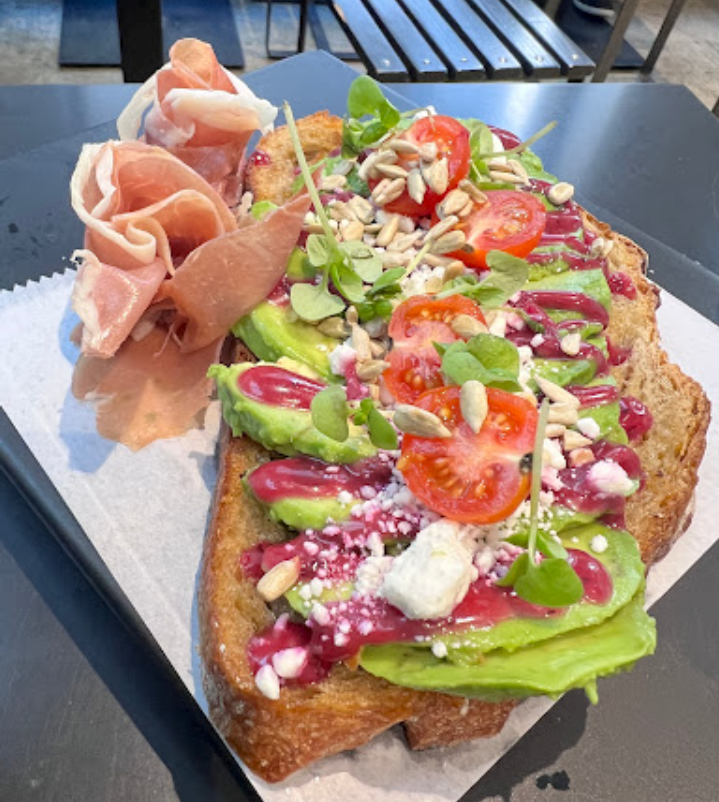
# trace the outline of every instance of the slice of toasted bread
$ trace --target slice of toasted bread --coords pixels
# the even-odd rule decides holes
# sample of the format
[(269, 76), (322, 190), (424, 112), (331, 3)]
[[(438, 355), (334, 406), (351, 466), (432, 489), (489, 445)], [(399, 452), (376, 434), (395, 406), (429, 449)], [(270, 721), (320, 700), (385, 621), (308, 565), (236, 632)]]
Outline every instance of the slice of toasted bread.
[[(243, 577), (238, 560), (242, 551), (262, 540), (278, 541), (287, 536), (244, 491), (241, 479), (247, 471), (270, 456), (247, 438), (231, 438), (225, 427), (220, 450), (220, 471), (212, 518), (205, 544), (199, 602), (204, 681), (212, 720), (246, 764), (267, 781), (277, 781), (320, 758), (361, 745), (391, 726), (403, 721), (410, 746), (415, 749), (450, 745), (495, 734), (503, 727), (514, 703), (492, 704), (435, 693), (411, 691), (341, 665), (335, 666), (329, 678), (316, 686), (283, 689), (279, 701), (271, 701), (257, 690), (245, 651), (250, 638), (273, 621), (273, 613), (259, 597), (252, 582)], [(633, 349), (626, 363), (612, 370), (623, 394), (634, 395), (648, 405), (655, 424), (637, 449), (647, 474), (646, 486), (627, 503), (627, 526), (639, 542), (648, 565), (661, 558), (688, 523), (688, 512), (706, 439), (710, 406), (699, 385), (670, 363), (660, 347), (655, 314), (657, 291), (645, 278), (646, 253), (587, 214), (587, 223), (615, 243), (610, 256), (610, 270), (628, 273), (638, 290), (634, 300), (617, 297), (608, 333), (617, 346)], [(281, 128), (261, 141), (260, 148), (277, 156), (281, 188), (264, 182), (266, 176), (255, 172), (251, 179), (256, 199), (284, 200), (296, 171)], [(329, 152), (338, 130), (330, 117), (326, 136), (321, 132), (322, 116), (314, 115), (307, 124), (315, 140)]]

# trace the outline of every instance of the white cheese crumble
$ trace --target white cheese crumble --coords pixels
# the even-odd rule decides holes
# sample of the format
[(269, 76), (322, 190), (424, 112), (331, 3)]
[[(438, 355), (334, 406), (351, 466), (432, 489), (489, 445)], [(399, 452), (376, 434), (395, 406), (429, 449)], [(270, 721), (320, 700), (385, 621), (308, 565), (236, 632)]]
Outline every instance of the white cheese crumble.
[(391, 566), (394, 558), (390, 556), (370, 556), (361, 563), (357, 571), (355, 582), (355, 591), (361, 596), (375, 596), (382, 585), (385, 577)]
[(344, 343), (337, 345), (329, 355), (330, 368), (332, 373), (339, 376), (345, 376), (348, 367), (356, 361), (357, 357), (357, 353), (348, 340)]
[(447, 647), (444, 642), (437, 642), (432, 645), (431, 650), (435, 657), (441, 659), (446, 657), (448, 653)]
[(564, 456), (560, 442), (557, 439), (545, 438), (543, 442), (543, 448), (542, 465), (550, 467), (559, 470), (566, 468), (566, 460)]
[(593, 418), (585, 417), (578, 420), (576, 425), (578, 430), (584, 435), (590, 439), (595, 440), (599, 438), (601, 431), (599, 425)]
[(466, 547), (459, 523), (444, 519), (434, 523), (422, 530), (408, 548), (394, 560), (380, 588), (380, 594), (411, 619), (432, 619), (447, 617), (466, 594), (472, 578), (472, 552)]
[(298, 677), (307, 663), (308, 658), (308, 654), (306, 649), (302, 647), (293, 647), (276, 652), (272, 657), (272, 665), (277, 676), (288, 679), (292, 679)]
[(608, 547), (608, 541), (604, 535), (599, 534), (593, 537), (590, 543), (590, 549), (594, 552), (598, 554), (605, 552)]
[(608, 460), (601, 460), (593, 464), (588, 473), (587, 478), (590, 484), (599, 491), (607, 494), (627, 496), (634, 491), (636, 484), (627, 474), (625, 470), (618, 464)]
[(267, 664), (260, 668), (255, 677), (255, 683), (259, 691), (266, 697), (272, 700), (278, 700), (280, 695), (280, 686), (278, 676), (274, 669), (271, 665)]

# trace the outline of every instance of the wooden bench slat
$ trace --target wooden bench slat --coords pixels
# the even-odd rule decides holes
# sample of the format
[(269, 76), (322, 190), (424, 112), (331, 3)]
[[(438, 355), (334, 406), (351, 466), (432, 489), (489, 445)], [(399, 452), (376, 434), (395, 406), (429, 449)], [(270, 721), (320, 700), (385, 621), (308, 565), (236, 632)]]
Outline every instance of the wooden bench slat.
[[(478, 29), (476, 33), (477, 37), (487, 42), (488, 53), (495, 58), (487, 58), (484, 63), (478, 57), (477, 50), (469, 46), (465, 39), (458, 35), (459, 29), (450, 24), (430, 0), (401, 0), (417, 25), (441, 53), (450, 70), (450, 74), (454, 80), (477, 80), (485, 77), (485, 63), (489, 72), (495, 72), (495, 64), (500, 70), (505, 66), (498, 61), (492, 47), (492, 39), (501, 47), (504, 55), (512, 57), (488, 29), (484, 32)], [(512, 63), (506, 62), (506, 77), (516, 77), (516, 73), (512, 74)], [(520, 65), (515, 61), (514, 65), (521, 75)]]
[(413, 80), (422, 81), (446, 81), (448, 77), (447, 66), (410, 18), (395, 0), (365, 0), (365, 3), (380, 23), (384, 33), (406, 62)]
[(457, 33), (480, 58), (486, 65), (490, 78), (507, 80), (524, 77), (525, 72), (520, 61), (516, 57), (513, 48), (499, 36), (466, 0), (433, 0), (433, 5), (440, 9), (447, 20)]
[(596, 65), (559, 27), (530, 0), (503, 0), (533, 33), (548, 47), (557, 58), (562, 66), (562, 73), (571, 79), (586, 77), (594, 71)]
[(538, 78), (555, 78), (561, 76), (561, 65), (544, 46), (506, 6), (501, 0), (467, 0), (469, 5), (473, 7), (479, 15), (483, 17), (497, 34), (501, 38), (510, 46), (523, 66), (528, 75)]
[(410, 77), (407, 68), (400, 57), (379, 28), (374, 18), (360, 0), (332, 0), (332, 8), (353, 46), (364, 62), (370, 75), (384, 81), (407, 82)]

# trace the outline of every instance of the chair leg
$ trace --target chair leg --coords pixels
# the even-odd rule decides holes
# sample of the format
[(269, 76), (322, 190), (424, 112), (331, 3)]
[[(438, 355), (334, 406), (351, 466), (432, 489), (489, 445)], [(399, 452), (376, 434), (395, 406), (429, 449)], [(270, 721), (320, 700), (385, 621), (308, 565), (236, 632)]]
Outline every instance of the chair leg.
[(719, 117), (719, 98), (716, 103), (712, 110), (712, 112), (715, 116)]
[(267, 0), (265, 43), (266, 53), (269, 58), (280, 59), (288, 57), (304, 51), (306, 42), (306, 36), (308, 20), (309, 8), (311, 0), (300, 0), (300, 15), (298, 31), (297, 47), (295, 51), (277, 51), (270, 48), (272, 13), (272, 8), (273, 0)]
[(546, 2), (542, 9), (546, 15), (552, 19), (555, 19), (558, 10), (563, 0), (546, 0)]
[(686, 4), (686, 0), (674, 0), (668, 11), (660, 30), (648, 55), (641, 68), (641, 73), (647, 75), (652, 72), (667, 40), (676, 22), (679, 15)]
[(614, 63), (623, 41), (628, 26), (635, 13), (639, 0), (623, 0), (621, 7), (608, 42), (599, 60), (594, 74), (591, 78), (592, 82), (604, 82)]

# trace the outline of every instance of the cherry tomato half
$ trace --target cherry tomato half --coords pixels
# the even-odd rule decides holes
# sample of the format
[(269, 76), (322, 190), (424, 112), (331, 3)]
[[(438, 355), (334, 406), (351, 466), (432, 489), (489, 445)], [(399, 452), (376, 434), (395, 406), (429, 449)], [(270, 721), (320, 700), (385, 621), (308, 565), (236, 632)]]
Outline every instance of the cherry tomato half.
[(452, 438), (421, 438), (405, 434), (398, 467), (411, 491), (434, 511), (446, 517), (466, 523), (487, 524), (502, 520), (511, 514), (528, 495), (531, 481), (530, 472), (522, 468), (522, 458), (533, 449), (538, 416), (535, 406), (522, 397), (493, 388), (487, 388), (488, 413), (480, 432), (475, 434), (463, 418), (460, 407), (460, 387), (452, 386), (428, 391), (417, 399), (416, 405), (437, 415), (452, 433)]
[(456, 227), (464, 231), (468, 244), (473, 250), (456, 251), (452, 256), (462, 261), (469, 267), (480, 270), (487, 269), (486, 256), (490, 250), (499, 250), (520, 257), (525, 257), (539, 244), (546, 225), (546, 210), (542, 203), (530, 193), (511, 190), (490, 190), (485, 192), (488, 201), (475, 209)]
[(460, 338), (451, 327), (452, 321), (459, 315), (468, 315), (483, 323), (485, 319), (478, 305), (470, 299), (457, 295), (442, 299), (431, 299), (426, 296), (411, 297), (397, 307), (390, 320), (389, 334), (393, 341), (393, 347), (388, 358), (390, 366), (383, 375), (386, 386), (395, 399), (403, 403), (411, 403), (425, 391), (442, 385), (441, 358), (434, 347), (433, 343), (452, 343)]
[[(385, 205), (387, 211), (409, 216), (422, 216), (431, 214), (435, 206), (447, 192), (454, 188), (468, 175), (470, 155), (469, 132), (461, 123), (450, 117), (439, 115), (419, 119), (398, 137), (418, 146), (434, 143), (437, 147), (437, 158), (447, 158), (449, 184), (445, 193), (436, 193), (428, 188), (421, 204), (416, 203), (406, 191), (397, 199)], [(418, 158), (412, 154), (400, 154), (398, 165), (408, 170), (418, 166)], [(379, 179), (370, 179), (369, 185), (372, 190), (379, 183)]]

